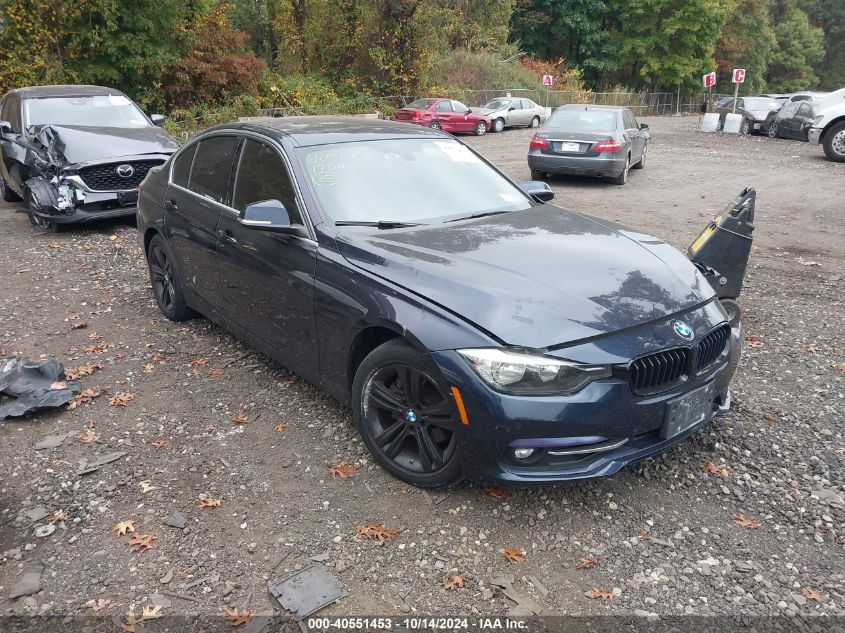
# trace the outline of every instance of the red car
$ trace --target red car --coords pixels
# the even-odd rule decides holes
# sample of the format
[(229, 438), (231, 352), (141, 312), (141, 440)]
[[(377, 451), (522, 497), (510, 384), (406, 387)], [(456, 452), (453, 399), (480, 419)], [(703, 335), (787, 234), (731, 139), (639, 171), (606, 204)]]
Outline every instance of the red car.
[(481, 136), (491, 129), (493, 123), (489, 117), (474, 113), (462, 103), (455, 100), (436, 98), (423, 98), (415, 101), (403, 108), (395, 111), (394, 120), (407, 122), (422, 125), (452, 133), (471, 133)]

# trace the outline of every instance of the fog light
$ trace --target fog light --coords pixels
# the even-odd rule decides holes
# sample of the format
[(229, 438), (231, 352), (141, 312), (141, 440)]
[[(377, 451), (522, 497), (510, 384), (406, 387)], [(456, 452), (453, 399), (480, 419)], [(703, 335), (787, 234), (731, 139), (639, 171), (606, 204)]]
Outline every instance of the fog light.
[(519, 448), (514, 450), (514, 456), (518, 459), (527, 459), (535, 452), (535, 448)]

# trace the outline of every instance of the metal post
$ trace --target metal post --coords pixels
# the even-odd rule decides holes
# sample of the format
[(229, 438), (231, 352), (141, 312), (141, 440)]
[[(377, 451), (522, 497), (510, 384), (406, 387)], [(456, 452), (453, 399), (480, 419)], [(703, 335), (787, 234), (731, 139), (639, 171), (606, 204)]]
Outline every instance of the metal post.
[(735, 86), (735, 91), (734, 96), (732, 113), (736, 113), (736, 106), (738, 95), (739, 86), (739, 82), (736, 82)]
[(677, 98), (676, 115), (680, 115), (680, 88), (682, 87), (678, 83)]

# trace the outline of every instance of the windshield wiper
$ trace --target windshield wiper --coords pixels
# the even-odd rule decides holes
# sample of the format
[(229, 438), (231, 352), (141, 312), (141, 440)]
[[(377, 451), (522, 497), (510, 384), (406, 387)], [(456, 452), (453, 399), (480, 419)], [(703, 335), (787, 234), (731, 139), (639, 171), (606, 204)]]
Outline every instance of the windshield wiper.
[(472, 219), (502, 214), (510, 212), (506, 210), (498, 210), (496, 211), (491, 211), (474, 214), (451, 219), (445, 222), (452, 222), (464, 220), (468, 219)]
[(372, 227), (380, 229), (388, 229), (401, 228), (415, 226), (419, 226), (421, 223), (416, 223), (397, 221), (388, 221), (384, 220), (374, 221), (364, 221), (340, 220), (333, 223), (337, 226), (363, 226)]

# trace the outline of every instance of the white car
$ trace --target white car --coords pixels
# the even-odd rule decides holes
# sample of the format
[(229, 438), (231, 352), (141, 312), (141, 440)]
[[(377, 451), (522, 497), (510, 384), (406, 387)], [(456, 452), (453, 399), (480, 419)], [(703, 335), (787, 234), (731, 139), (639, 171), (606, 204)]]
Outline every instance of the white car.
[(501, 97), (491, 100), (483, 108), (473, 109), (473, 112), (487, 116), (492, 120), (492, 131), (497, 132), (503, 131), (505, 127), (512, 127), (519, 126), (537, 128), (546, 117), (546, 109), (529, 99), (523, 98)]
[(819, 102), (816, 108), (817, 114), (808, 133), (808, 139), (811, 144), (817, 143), (822, 145), (828, 159), (837, 162), (845, 162), (845, 87), (830, 94)]

